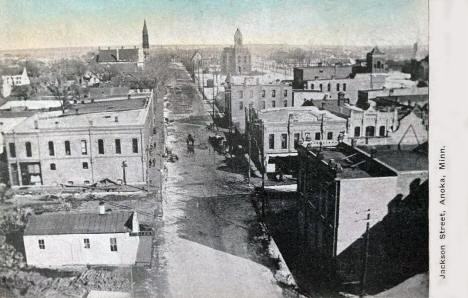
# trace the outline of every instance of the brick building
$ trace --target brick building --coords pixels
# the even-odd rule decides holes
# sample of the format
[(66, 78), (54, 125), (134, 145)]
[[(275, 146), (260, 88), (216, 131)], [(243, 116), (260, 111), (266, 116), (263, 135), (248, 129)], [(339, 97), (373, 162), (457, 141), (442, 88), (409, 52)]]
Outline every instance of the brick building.
[[(342, 143), (333, 148), (314, 149), (306, 143), (298, 147), (299, 157), (298, 194), (299, 224), (302, 236), (308, 248), (314, 251), (315, 256), (329, 265), (328, 269), (344, 281), (352, 281), (359, 280), (362, 270), (363, 236), (366, 230), (365, 214), (370, 213), (370, 230), (376, 229), (389, 218), (393, 216), (392, 212), (423, 185), (428, 178), (427, 146), (395, 149), (395, 147), (377, 146), (367, 152), (360, 148), (353, 147)], [(372, 251), (377, 250), (376, 255), (371, 256), (370, 262), (377, 264), (389, 254), (378, 250), (388, 248), (379, 247), (377, 240), (370, 244)], [(406, 251), (407, 254), (417, 254), (420, 250), (427, 251), (427, 247), (414, 247), (412, 251)], [(421, 212), (418, 216), (427, 218), (427, 211), (413, 209), (412, 213)], [(393, 235), (373, 235), (377, 237), (389, 238)], [(401, 243), (396, 242), (392, 245), (396, 249)], [(398, 258), (389, 261), (399, 263)], [(397, 221), (404, 222), (401, 216)], [(427, 196), (420, 198), (427, 201)], [(390, 233), (397, 233), (394, 229)], [(427, 225), (421, 229), (427, 229)], [(377, 265), (376, 268), (383, 269)]]
[(75, 105), (63, 114), (59, 111), (34, 114), (4, 133), (4, 140), (6, 147), (10, 181), (13, 186), (75, 184), (81, 185), (92, 184), (105, 179), (133, 184), (145, 183), (147, 178), (146, 172), (148, 160), (147, 156), (150, 137), (153, 131), (154, 122), (152, 94), (146, 98), (108, 101)]
[(289, 84), (280, 82), (275, 82), (271, 84), (260, 84), (258, 81), (251, 78), (244, 78), (244, 83), (234, 83), (233, 77), (225, 83), (225, 98), (226, 116), (233, 127), (241, 133), (245, 133), (245, 108), (251, 105), (254, 109), (259, 110), (269, 109), (281, 107), (290, 107), (294, 105), (292, 98), (292, 88)]
[(221, 71), (224, 75), (229, 73), (233, 75), (250, 74), (252, 67), (251, 55), (249, 49), (243, 45), (243, 38), (242, 34), (238, 28), (234, 35), (234, 46), (224, 48), (221, 57)]

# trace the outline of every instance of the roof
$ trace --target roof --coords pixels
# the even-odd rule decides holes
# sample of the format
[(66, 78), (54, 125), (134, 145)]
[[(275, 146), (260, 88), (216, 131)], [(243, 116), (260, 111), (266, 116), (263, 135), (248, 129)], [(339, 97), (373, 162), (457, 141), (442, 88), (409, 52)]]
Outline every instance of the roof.
[(352, 66), (344, 65), (335, 65), (333, 66), (317, 66), (299, 67), (294, 70), (303, 70), (303, 75), (302, 80), (326, 79), (330, 79), (334, 78), (338, 79), (347, 78), (352, 74)]
[(385, 53), (383, 52), (376, 46), (368, 53), (373, 54), (382, 55)]
[(376, 145), (378, 146), (364, 147), (366, 146), (358, 147), (362, 150), (368, 152), (372, 151), (373, 156), (384, 163), (398, 171), (423, 171), (428, 170), (428, 157), (427, 153), (417, 150), (416, 145), (410, 146), (400, 146), (400, 149), (396, 146), (386, 145)]
[(35, 215), (30, 217), (26, 226), (24, 233), (24, 235), (50, 235), (73, 234), (89, 234), (112, 233), (124, 233), (131, 232), (132, 228), (132, 220), (133, 212), (127, 212), (109, 212), (105, 214), (93, 213), (72, 213)]
[(88, 91), (89, 91), (89, 96), (92, 97), (101, 97), (120, 96), (124, 95), (125, 96), (129, 94), (129, 92), (130, 88), (126, 87), (90, 87)]
[(61, 101), (57, 100), (11, 100), (0, 106), (0, 110), (7, 110), (13, 108), (24, 108), (28, 110), (38, 110), (43, 109), (56, 108), (61, 107)]
[(139, 59), (138, 48), (130, 48), (128, 49), (123, 48), (119, 49), (110, 49), (102, 50), (104, 49), (99, 49), (96, 59), (97, 62), (138, 62)]
[[(38, 131), (35, 127), (36, 122), (39, 130), (76, 129), (87, 129), (91, 127), (109, 128), (118, 127), (126, 127), (138, 125), (144, 125), (148, 112), (148, 106), (145, 99), (134, 99), (128, 100), (105, 101), (92, 103), (74, 105), (64, 114), (60, 111), (38, 113), (28, 118), (13, 128), (16, 133), (29, 133)], [(118, 121), (116, 122), (116, 116)]]
[(329, 112), (324, 110), (320, 110), (314, 106), (304, 106), (300, 107), (288, 107), (276, 108), (258, 111), (258, 117), (266, 122), (288, 122), (290, 116), (292, 121), (296, 122), (300, 122), (313, 121), (311, 122), (321, 121), (323, 115), (325, 121), (341, 121), (345, 122), (346, 120), (333, 114)]
[(22, 75), (24, 68), (19, 66), (15, 67), (13, 67), (3, 68), (1, 69), (0, 74), (4, 76), (11, 76)]

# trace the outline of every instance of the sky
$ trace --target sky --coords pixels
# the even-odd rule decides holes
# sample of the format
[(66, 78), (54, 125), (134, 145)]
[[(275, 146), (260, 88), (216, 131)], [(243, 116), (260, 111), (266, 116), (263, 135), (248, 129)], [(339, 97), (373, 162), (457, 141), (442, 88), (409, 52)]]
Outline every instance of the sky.
[(141, 32), (144, 18), (147, 22), (150, 45), (181, 44), (232, 44), (234, 31), (238, 28), (242, 31), (245, 44), (256, 43), (272, 44), (285, 43), (295, 45), (352, 45), (373, 46), (410, 45), (417, 41), (422, 44), (428, 44), (428, 0), (170, 0), (0, 0), (0, 49), (46, 48), (55, 47), (135, 45), (141, 44)]

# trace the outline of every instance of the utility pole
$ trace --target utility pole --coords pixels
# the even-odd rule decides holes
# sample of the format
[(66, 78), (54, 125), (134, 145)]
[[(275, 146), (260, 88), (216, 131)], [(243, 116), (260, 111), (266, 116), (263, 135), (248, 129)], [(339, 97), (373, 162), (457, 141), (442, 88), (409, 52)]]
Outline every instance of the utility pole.
[(369, 242), (370, 216), (370, 209), (367, 210), (366, 225), (366, 230), (364, 239), (363, 260), (363, 266), (360, 285), (361, 283), (361, 292), (360, 297), (364, 297), (366, 290), (365, 291), (367, 279), (368, 262), (369, 250)]

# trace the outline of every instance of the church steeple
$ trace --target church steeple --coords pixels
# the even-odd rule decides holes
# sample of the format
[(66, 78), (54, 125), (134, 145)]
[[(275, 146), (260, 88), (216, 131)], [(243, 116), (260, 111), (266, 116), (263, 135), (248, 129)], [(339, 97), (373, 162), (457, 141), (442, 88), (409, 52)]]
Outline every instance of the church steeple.
[(237, 29), (234, 35), (234, 45), (237, 46), (242, 46), (243, 42), (243, 39), (242, 34), (238, 28)]
[(148, 32), (146, 22), (146, 20), (144, 20), (144, 24), (142, 34), (142, 44), (145, 61), (148, 58), (149, 54), (149, 45)]

